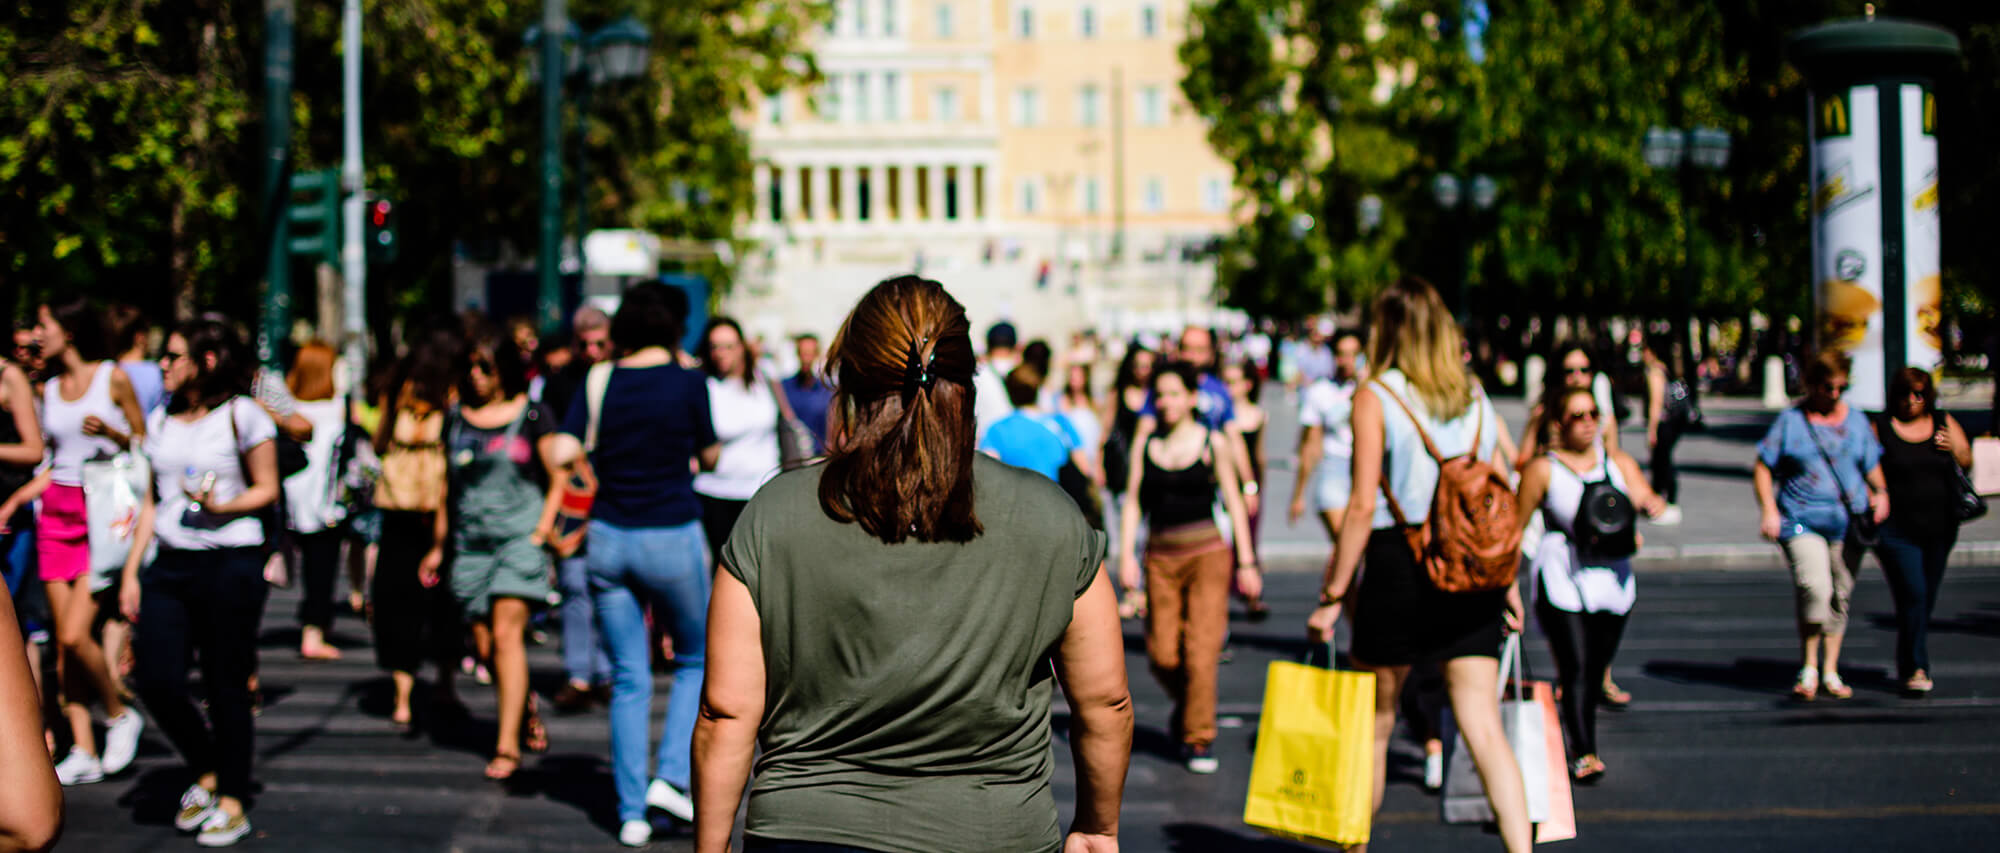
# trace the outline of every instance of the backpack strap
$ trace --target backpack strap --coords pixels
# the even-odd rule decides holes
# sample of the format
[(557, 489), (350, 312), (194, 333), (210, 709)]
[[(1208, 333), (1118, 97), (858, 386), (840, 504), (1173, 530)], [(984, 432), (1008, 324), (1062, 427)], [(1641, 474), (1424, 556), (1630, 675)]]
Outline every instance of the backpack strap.
[(591, 366), (586, 376), (585, 387), (586, 417), (585, 435), (582, 442), (586, 456), (596, 448), (604, 401), (606, 396), (614, 365), (612, 361), (604, 361)]
[[(1446, 460), (1438, 450), (1420, 421), (1411, 408), (1394, 392), (1387, 387), (1385, 383), (1378, 379), (1373, 383), (1380, 389), (1405, 412), (1419, 436), (1427, 453), (1440, 465)], [(1475, 451), (1479, 437), (1475, 436)]]
[[(1422, 440), (1427, 452), (1442, 465), (1442, 460), (1431, 440), (1411, 409), (1384, 383), (1377, 379), (1373, 383), (1403, 410)], [(1386, 500), (1387, 506), (1393, 519), (1399, 527), (1409, 527), (1410, 524), (1391, 487), (1386, 465), (1380, 477), (1380, 490)]]

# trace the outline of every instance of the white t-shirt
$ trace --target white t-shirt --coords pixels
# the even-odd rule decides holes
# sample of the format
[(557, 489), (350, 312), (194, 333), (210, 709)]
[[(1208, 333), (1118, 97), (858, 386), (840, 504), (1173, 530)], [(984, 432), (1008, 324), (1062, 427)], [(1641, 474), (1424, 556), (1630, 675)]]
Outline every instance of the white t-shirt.
[(721, 451), (714, 471), (697, 474), (693, 484), (695, 492), (712, 498), (746, 501), (766, 482), (778, 473), (781, 461), (776, 426), (779, 411), (769, 384), (759, 380), (747, 387), (741, 382), (710, 377), (707, 381), (711, 419)]
[(339, 399), (298, 402), (296, 411), (310, 422), (313, 428), (313, 438), (306, 446), (307, 468), (284, 480), (284, 495), (287, 502), (289, 528), (300, 533), (316, 533), (325, 529), (329, 505), (329, 479), (333, 462), (344, 430), (344, 402)]
[(1300, 427), (1320, 427), (1323, 432), (1322, 442), (1323, 464), (1333, 463), (1345, 465), (1351, 462), (1353, 451), (1352, 398), (1359, 385), (1355, 382), (1337, 383), (1329, 379), (1319, 379), (1309, 385), (1302, 396), (1300, 415)]
[(1586, 483), (1607, 479), (1622, 492), (1630, 493), (1622, 469), (1608, 462), (1600, 442), (1596, 466), (1580, 475), (1550, 455), (1551, 477), (1540, 509), (1549, 523), (1530, 566), (1540, 584), (1535, 587), (1545, 593), (1552, 607), (1571, 613), (1598, 612), (1628, 614), (1637, 597), (1630, 559), (1590, 562), (1583, 560), (1566, 532), (1573, 529), (1575, 512), (1581, 503)]
[(1006, 373), (1018, 366), (1018, 362), (1002, 362), (988, 361), (977, 366), (973, 379), (975, 395), (976, 442), (983, 441), (986, 431), (994, 424), (1012, 414), (1013, 408), (1005, 384)]
[[(1383, 397), (1381, 401), (1385, 428), (1385, 457), (1384, 474), (1409, 524), (1419, 524), (1427, 519), (1440, 473), (1439, 463), (1428, 454), (1415, 424), (1396, 401)], [(1389, 388), (1423, 423), (1423, 427), (1445, 460), (1475, 451), (1479, 459), (1491, 459), (1501, 431), (1498, 414), (1482, 390), (1475, 388), (1472, 404), (1453, 421), (1440, 421), (1428, 413), (1400, 370), (1391, 369), (1375, 379)], [(1378, 500), (1373, 525), (1377, 530), (1396, 526), (1386, 500)], [(1478, 448), (1472, 447), (1476, 432)]]
[(210, 473), (214, 473), (213, 500), (230, 501), (247, 491), (243, 460), (249, 449), (276, 438), (275, 424), (262, 408), (247, 398), (237, 397), (193, 422), (178, 421), (163, 409), (150, 418), (144, 447), (153, 467), (156, 493), (155, 534), (162, 546), (186, 551), (263, 545), (262, 524), (254, 514), (224, 517), (194, 510), (187, 492)]

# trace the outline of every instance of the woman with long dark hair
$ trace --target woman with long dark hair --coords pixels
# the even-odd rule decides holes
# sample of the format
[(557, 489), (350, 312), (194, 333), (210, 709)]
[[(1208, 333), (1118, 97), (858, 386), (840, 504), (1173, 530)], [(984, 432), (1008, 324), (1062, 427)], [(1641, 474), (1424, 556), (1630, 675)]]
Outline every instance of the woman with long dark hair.
[(416, 727), (412, 704), (418, 670), (427, 659), (438, 667), (432, 698), (434, 708), (447, 715), (461, 711), (452, 684), (463, 639), (455, 600), (449, 593), (445, 552), (449, 538), (449, 515), (445, 503), (447, 468), (444, 438), (445, 419), (454, 397), (455, 371), (461, 339), (443, 330), (429, 333), (414, 346), (397, 367), (386, 398), (380, 402), (383, 420), (373, 441), (381, 459), (381, 474), (372, 500), (381, 517), (379, 547), (370, 595), (377, 665), (391, 674), (394, 691), (390, 722), (406, 734)]
[[(1135, 339), (1130, 343), (1116, 370), (1112, 389), (1106, 399), (1101, 418), (1105, 437), (1102, 453), (1107, 501), (1103, 511), (1109, 542), (1123, 542), (1122, 520), (1124, 503), (1132, 498), (1127, 493), (1131, 452), (1150, 393), (1151, 382), (1158, 356)], [(1137, 588), (1125, 589), (1118, 610), (1121, 619), (1136, 618), (1145, 612), (1144, 591)]]
[[(702, 689), (710, 576), (703, 527), (703, 506), (694, 489), (693, 468), (713, 469), (722, 451), (710, 413), (709, 380), (701, 372), (682, 367), (675, 358), (686, 311), (684, 293), (660, 283), (644, 283), (625, 291), (610, 330), (618, 357), (592, 368), (604, 392), (595, 406), (589, 392), (576, 395), (562, 424), (561, 436), (547, 454), (566, 481), (582, 465), (594, 471), (598, 486), (586, 534), (588, 571), (601, 637), (614, 669), (610, 713), (612, 763), (622, 844), (641, 847), (652, 838), (646, 810), (656, 807), (685, 822), (694, 818), (689, 748)], [(649, 750), (653, 646), (645, 612), (649, 605), (654, 619), (673, 640), (672, 687), (657, 754)], [(542, 542), (555, 541), (552, 528), (539, 531)]]
[(780, 408), (773, 385), (760, 376), (756, 355), (734, 319), (716, 316), (706, 326), (699, 355), (707, 380), (710, 415), (722, 450), (713, 470), (695, 476), (694, 489), (701, 501), (704, 528), (713, 560), (750, 497), (779, 470), (781, 459), (777, 430)]
[(551, 586), (552, 565), (534, 535), (542, 516), (550, 475), (544, 464), (558, 427), (545, 407), (528, 399), (525, 363), (512, 338), (488, 333), (473, 336), (463, 355), (458, 402), (446, 424), (446, 448), (450, 466), (448, 509), (452, 522), (452, 590), (471, 626), (477, 655), (491, 661), (498, 700), (497, 742), (485, 775), (492, 780), (509, 779), (520, 766), (521, 750), (546, 751), (549, 742), (529, 689), (524, 635), (531, 611), (546, 605)]
[[(1055, 482), (1032, 472), (1006, 466), (975, 451), (974, 357), (963, 308), (936, 283), (908, 275), (882, 283), (861, 300), (833, 344), (828, 361), (836, 388), (829, 460), (774, 478), (750, 503), (725, 546), (709, 622), (709, 670), (696, 737), (698, 852), (726, 851), (746, 780), (758, 753), (745, 833), (746, 850), (1019, 851), (1115, 851), (1119, 805), (1131, 740), (1131, 712), (1112, 588), (1101, 570), (1106, 545)], [(1054, 682), (1068, 693), (1077, 776), (1075, 820), (1064, 837), (1051, 785), (1049, 706)]]
[(1477, 767), (1507, 850), (1524, 853), (1533, 845), (1524, 786), (1495, 701), (1500, 692), (1498, 658), (1506, 632), (1519, 629), (1522, 610), (1517, 586), (1482, 592), (1447, 593), (1432, 584), (1410, 543), (1409, 528), (1427, 523), (1441, 471), (1440, 458), (1498, 459), (1504, 424), (1462, 358), (1462, 332), (1436, 291), (1421, 279), (1405, 278), (1383, 292), (1374, 304), (1369, 383), (1355, 393), (1352, 419), (1355, 443), (1350, 496), (1332, 564), (1328, 567), (1318, 607), (1307, 620), (1310, 636), (1328, 642), (1344, 608), (1353, 624), (1351, 659), (1376, 675), (1375, 802), (1379, 809), (1401, 692), (1414, 664), (1441, 662), (1453, 713)]
[[(0, 504), (0, 520), (8, 519), (40, 497), (41, 505), (35, 538), (38, 572), (53, 617), (55, 637), (62, 656), (63, 709), (72, 737), (71, 751), (56, 768), (63, 785), (88, 784), (122, 771), (134, 758), (145, 721), (125, 705), (97, 634), (101, 606), (93, 576), (83, 478), (84, 465), (142, 445), (146, 421), (130, 379), (116, 366), (99, 311), (89, 301), (82, 298), (40, 307), (36, 336), (52, 375), (44, 382), (40, 429), (50, 450), (48, 466)], [(104, 749), (99, 751), (86, 698), (95, 692), (108, 717)]]
[[(170, 335), (161, 361), (168, 402), (151, 420), (144, 447), (153, 464), (153, 487), (142, 507), (134, 547), (124, 567), (120, 609), (134, 625), (139, 693), (156, 721), (198, 779), (182, 796), (174, 825), (208, 848), (234, 844), (252, 831), (243, 808), (251, 788), (254, 724), (250, 679), (255, 675), (260, 621), (269, 589), (262, 576), (264, 530), (257, 514), (280, 498), (273, 420), (250, 396), (252, 359), (233, 327), (205, 318), (187, 323)], [(189, 690), (187, 675), (198, 658), (207, 708), (206, 721)], [(148, 543), (157, 536), (160, 548), (151, 566), (143, 565)]]
[(1917, 368), (1903, 368), (1891, 376), (1887, 411), (1875, 422), (1876, 433), (1884, 449), (1882, 466), (1891, 510), (1876, 549), (1895, 602), (1898, 630), (1896, 653), (1897, 676), (1907, 694), (1922, 696), (1934, 690), (1927, 641), (1929, 622), (1960, 526), (1957, 508), (1959, 473), (1972, 465), (1972, 446), (1961, 423), (1938, 408), (1936, 383), (1928, 372)]

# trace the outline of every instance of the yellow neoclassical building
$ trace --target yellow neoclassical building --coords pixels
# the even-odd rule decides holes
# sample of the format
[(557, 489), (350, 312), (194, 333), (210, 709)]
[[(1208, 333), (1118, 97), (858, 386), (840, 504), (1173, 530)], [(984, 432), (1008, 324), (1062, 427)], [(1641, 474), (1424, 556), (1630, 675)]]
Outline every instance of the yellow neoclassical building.
[(1054, 338), (1085, 327), (1119, 335), (1212, 318), (1212, 265), (1189, 252), (1232, 226), (1232, 172), (1207, 146), (1205, 125), (1181, 97), (1178, 46), (1186, 31), (1187, 3), (1156, 0), (837, 0), (835, 14), (813, 47), (824, 84), (765, 97), (751, 115), (757, 201), (746, 232), (757, 244), (724, 308), (767, 339), (808, 330), (827, 334), (864, 290), (884, 277), (914, 271), (942, 280), (969, 307), (976, 327), (1007, 318), (1027, 335)]

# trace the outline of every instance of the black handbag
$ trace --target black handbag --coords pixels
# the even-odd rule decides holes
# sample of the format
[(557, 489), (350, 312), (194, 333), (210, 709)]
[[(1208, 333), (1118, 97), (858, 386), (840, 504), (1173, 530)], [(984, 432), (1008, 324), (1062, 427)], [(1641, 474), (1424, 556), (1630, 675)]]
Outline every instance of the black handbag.
[(1675, 424), (1685, 431), (1701, 431), (1705, 426), (1705, 420), (1697, 397), (1690, 386), (1683, 380), (1673, 380), (1668, 383), (1665, 394), (1666, 398), (1664, 415), (1666, 420)]
[[(1988, 510), (1987, 502), (1978, 493), (1965, 469), (1956, 464), (1955, 458), (1951, 467), (1955, 476), (1956, 484), (1954, 509), (1958, 521), (1962, 523), (1978, 519), (1984, 516)], [(1936, 430), (1941, 432), (1947, 429), (1943, 413), (1934, 413)]]
[(1638, 551), (1636, 527), (1637, 511), (1631, 498), (1610, 482), (1608, 457), (1603, 462), (1606, 468), (1606, 477), (1584, 484), (1583, 494), (1575, 514), (1571, 536), (1580, 557), (1587, 561), (1619, 560), (1629, 558)]
[(1850, 508), (1847, 532), (1848, 538), (1858, 545), (1869, 547), (1877, 545), (1880, 540), (1879, 526), (1874, 517), (1871, 505), (1858, 513), (1852, 510), (1853, 503), (1838, 475), (1838, 466), (1819, 439), (1808, 420), (1807, 429), (1813, 443), (1829, 466), (1844, 505)]

